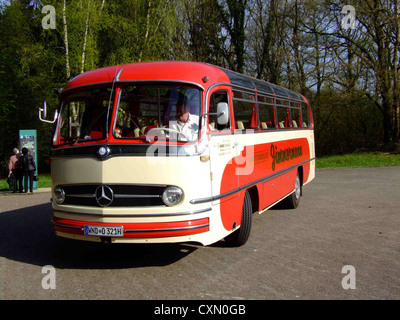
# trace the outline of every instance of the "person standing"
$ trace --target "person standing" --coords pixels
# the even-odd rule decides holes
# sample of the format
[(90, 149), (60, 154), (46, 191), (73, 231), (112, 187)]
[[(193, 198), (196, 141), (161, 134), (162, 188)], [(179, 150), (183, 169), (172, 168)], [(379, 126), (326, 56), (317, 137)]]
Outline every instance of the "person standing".
[(19, 191), (22, 192), (22, 183), (21, 166), (21, 162), (19, 161), (22, 156), (18, 149), (14, 147), (13, 152), (14, 154), (10, 157), (9, 164), (10, 189), (13, 193), (16, 193), (19, 185)]
[(28, 153), (29, 150), (25, 147), (23, 148), (22, 149), (23, 156), (21, 159), (22, 168), (22, 172), (24, 177), (24, 181), (25, 193), (29, 192), (28, 191), (28, 179), (29, 181), (29, 189), (32, 194), (33, 190), (33, 178), (36, 171), (36, 167), (35, 162), (33, 158), (33, 156)]

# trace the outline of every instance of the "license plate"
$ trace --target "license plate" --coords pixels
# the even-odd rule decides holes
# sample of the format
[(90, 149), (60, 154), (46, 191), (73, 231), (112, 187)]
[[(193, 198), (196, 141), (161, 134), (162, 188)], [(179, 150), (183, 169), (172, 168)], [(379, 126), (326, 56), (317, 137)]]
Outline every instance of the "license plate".
[(84, 234), (87, 235), (101, 236), (112, 237), (123, 237), (123, 226), (103, 226), (89, 225), (85, 225), (84, 228)]

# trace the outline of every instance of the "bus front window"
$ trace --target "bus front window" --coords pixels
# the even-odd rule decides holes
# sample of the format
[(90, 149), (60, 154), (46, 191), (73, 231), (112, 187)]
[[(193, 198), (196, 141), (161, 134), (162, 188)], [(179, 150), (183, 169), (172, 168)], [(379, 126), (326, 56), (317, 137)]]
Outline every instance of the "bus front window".
[(55, 145), (77, 142), (81, 140), (92, 140), (105, 138), (110, 124), (108, 117), (108, 108), (111, 100), (111, 109), (114, 98), (114, 94), (110, 86), (105, 88), (99, 88), (72, 93), (62, 99), (61, 105), (61, 109), (57, 128), (54, 140)]
[(200, 90), (189, 86), (169, 85), (130, 85), (124, 87), (120, 90), (120, 94), (116, 117), (116, 122), (114, 128), (114, 137), (124, 139), (147, 139), (148, 136), (180, 141), (194, 141), (198, 139), (198, 134), (201, 105), (201, 94)]

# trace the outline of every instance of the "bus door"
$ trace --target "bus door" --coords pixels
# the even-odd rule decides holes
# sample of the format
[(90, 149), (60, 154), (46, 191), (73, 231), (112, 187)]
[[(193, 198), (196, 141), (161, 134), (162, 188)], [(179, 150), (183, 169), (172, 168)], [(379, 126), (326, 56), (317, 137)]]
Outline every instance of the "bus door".
[[(227, 124), (223, 125), (218, 123), (217, 115), (209, 115), (208, 119), (209, 119), (210, 132), (209, 139), (210, 167), (211, 191), (213, 197), (217, 197), (221, 195), (226, 195), (226, 193), (237, 190), (239, 184), (238, 177), (236, 174), (236, 169), (237, 165), (234, 159), (237, 155), (237, 146), (235, 138), (231, 131), (230, 115)], [(209, 108), (208, 113), (217, 113), (218, 103), (227, 103), (229, 107), (228, 90), (226, 89), (217, 88), (210, 92), (209, 99)], [(233, 192), (232, 195), (223, 198), (221, 201), (225, 201), (237, 196), (237, 192)], [(220, 201), (218, 200), (213, 203), (216, 204)]]

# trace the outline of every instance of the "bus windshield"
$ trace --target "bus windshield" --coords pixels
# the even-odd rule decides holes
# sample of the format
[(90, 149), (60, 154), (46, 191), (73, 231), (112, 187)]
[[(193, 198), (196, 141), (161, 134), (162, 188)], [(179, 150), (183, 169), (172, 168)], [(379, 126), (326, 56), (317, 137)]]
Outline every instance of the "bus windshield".
[(60, 114), (54, 140), (55, 145), (70, 143), (74, 143), (83, 140), (83, 141), (101, 139), (105, 138), (110, 126), (111, 110), (109, 113), (109, 105), (112, 109), (114, 98), (114, 93), (111, 87), (89, 89), (69, 94), (62, 100)]
[(167, 139), (185, 142), (197, 140), (198, 134), (201, 105), (201, 91), (195, 87), (183, 85), (161, 84), (147, 85), (140, 84), (138, 85), (129, 85), (122, 87), (120, 91), (115, 124), (113, 134), (115, 138), (126, 139), (145, 139), (157, 137), (157, 139)]

